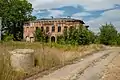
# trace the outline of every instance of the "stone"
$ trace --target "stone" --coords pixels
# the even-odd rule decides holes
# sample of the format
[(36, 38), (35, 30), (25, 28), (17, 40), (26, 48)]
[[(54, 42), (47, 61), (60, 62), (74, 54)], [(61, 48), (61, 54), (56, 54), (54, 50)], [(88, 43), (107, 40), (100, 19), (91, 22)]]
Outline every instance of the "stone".
[(12, 66), (14, 70), (19, 71), (21, 71), (28, 72), (30, 68), (31, 70), (34, 66), (34, 50), (30, 49), (16, 49), (10, 52), (11, 56), (10, 58), (11, 60), (11, 66)]

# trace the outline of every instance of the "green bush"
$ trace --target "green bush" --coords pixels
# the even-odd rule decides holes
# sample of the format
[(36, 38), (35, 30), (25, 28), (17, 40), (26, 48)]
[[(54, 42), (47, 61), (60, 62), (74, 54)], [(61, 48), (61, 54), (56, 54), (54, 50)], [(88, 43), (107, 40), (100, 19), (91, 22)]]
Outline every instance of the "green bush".
[(111, 24), (105, 24), (107, 25), (103, 25), (100, 29), (100, 34), (99, 39), (100, 37), (100, 42), (101, 44), (110, 45), (116, 45), (117, 43), (117, 31), (113, 25)]
[(58, 37), (58, 43), (66, 44), (77, 45), (86, 45), (92, 43), (94, 43), (95, 37), (93, 32), (88, 30), (88, 29), (83, 26), (79, 25), (81, 26), (74, 27), (68, 28), (70, 29), (65, 29), (63, 35)]
[(118, 33), (117, 42), (118, 45), (120, 45), (120, 33)]
[(3, 41), (13, 41), (14, 37), (12, 34), (5, 33), (7, 34), (3, 35)]
[(37, 28), (35, 32), (35, 37), (36, 41), (38, 41), (42, 42), (43, 38), (43, 34), (40, 28)]

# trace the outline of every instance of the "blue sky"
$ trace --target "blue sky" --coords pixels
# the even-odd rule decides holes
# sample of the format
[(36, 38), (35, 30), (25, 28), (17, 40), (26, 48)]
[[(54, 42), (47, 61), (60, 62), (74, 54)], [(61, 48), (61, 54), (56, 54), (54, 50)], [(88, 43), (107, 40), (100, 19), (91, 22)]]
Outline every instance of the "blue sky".
[(55, 18), (64, 17), (71, 16), (73, 18), (79, 19), (83, 20), (86, 24), (90, 26), (90, 28), (89, 29), (95, 32), (99, 32), (99, 27), (103, 24), (107, 23), (111, 23), (115, 25), (116, 29), (120, 32), (120, 0), (29, 0), (33, 5), (33, 7), (34, 9), (32, 14), (38, 18), (42, 18), (47, 17), (45, 18), (50, 18), (50, 16), (57, 17)]

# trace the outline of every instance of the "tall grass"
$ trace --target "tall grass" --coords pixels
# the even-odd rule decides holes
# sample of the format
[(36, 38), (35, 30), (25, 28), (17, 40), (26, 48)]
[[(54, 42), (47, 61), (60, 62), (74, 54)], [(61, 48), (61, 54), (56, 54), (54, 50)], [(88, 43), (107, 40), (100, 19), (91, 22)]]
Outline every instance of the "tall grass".
[(5, 53), (1, 53), (0, 56), (0, 80), (19, 80), (20, 78), (23, 74), (21, 72), (17, 72), (13, 70), (10, 64), (10, 55)]
[(65, 65), (73, 62), (74, 61), (79, 59), (87, 55), (89, 55), (93, 53), (95, 52), (93, 51), (97, 51), (102, 49), (104, 47), (101, 45), (97, 45), (95, 44), (83, 46), (76, 46), (64, 45), (66, 46), (57, 44), (52, 43), (54, 44), (46, 44), (49, 46), (53, 45), (52, 46), (52, 48), (48, 49), (50, 48), (45, 48), (44, 53), (43, 53), (39, 51), (37, 51), (35, 57), (36, 55), (36, 62), (38, 67), (39, 65), (39, 68), (43, 70), (53, 68), (51, 67), (62, 65), (64, 66)]
[(15, 72), (12, 68), (10, 64), (10, 54), (7, 52), (9, 51), (20, 48), (25, 48), (34, 49), (35, 51), (35, 68), (33, 69), (31, 69), (30, 73), (27, 74), (30, 75), (37, 72), (38, 71), (44, 71), (50, 69), (54, 67), (61, 66), (63, 66), (67, 64), (71, 63), (76, 60), (82, 58), (82, 57), (90, 54), (94, 51), (97, 51), (104, 47), (101, 45), (95, 45), (97, 44), (82, 46), (77, 46), (65, 45), (61, 45), (54, 43), (49, 43), (42, 45), (42, 44), (38, 42), (34, 43), (17, 42), (4, 42), (6, 43), (1, 43), (0, 46), (0, 80), (18, 80), (22, 78), (20, 77), (26, 76), (22, 73), (24, 72)]

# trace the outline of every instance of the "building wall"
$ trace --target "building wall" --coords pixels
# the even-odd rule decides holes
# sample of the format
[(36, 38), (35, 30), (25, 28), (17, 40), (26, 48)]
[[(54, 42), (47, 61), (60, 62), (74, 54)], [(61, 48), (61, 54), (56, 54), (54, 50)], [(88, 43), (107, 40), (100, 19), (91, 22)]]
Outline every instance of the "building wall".
[[(66, 26), (68, 28), (72, 26), (75, 27), (73, 26), (77, 26), (81, 24), (83, 24), (78, 21), (71, 21), (57, 20), (52, 21), (54, 20), (50, 21), (46, 20), (43, 21), (43, 20), (40, 21), (38, 21), (28, 22), (24, 24), (24, 37), (25, 41), (27, 37), (28, 40), (28, 38), (32, 38), (33, 40), (34, 36), (34, 33), (37, 27), (41, 28), (42, 26), (46, 32), (46, 28), (49, 27), (49, 33), (51, 34), (50, 37), (54, 36), (56, 41), (56, 37), (59, 35), (63, 34), (64, 28)], [(52, 32), (52, 26), (55, 26), (55, 32)], [(58, 32), (58, 26), (62, 27), (61, 28), (61, 32)]]

